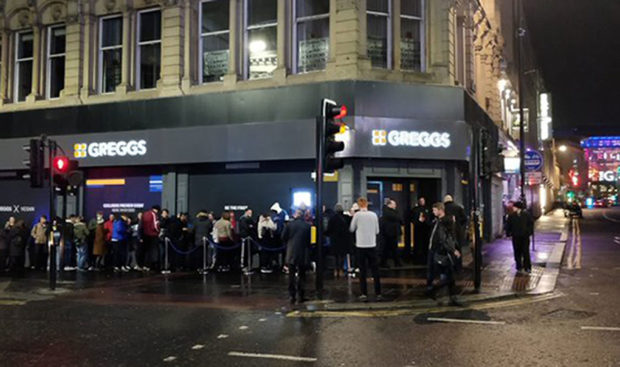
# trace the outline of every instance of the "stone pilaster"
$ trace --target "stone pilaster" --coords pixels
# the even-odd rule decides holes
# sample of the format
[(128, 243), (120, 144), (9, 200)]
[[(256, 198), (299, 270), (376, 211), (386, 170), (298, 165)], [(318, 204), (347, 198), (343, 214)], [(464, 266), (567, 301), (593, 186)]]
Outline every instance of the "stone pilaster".
[(162, 7), (162, 61), (160, 82), (163, 88), (169, 94), (180, 94), (181, 80), (184, 70), (184, 50), (185, 10), (182, 1), (176, 2), (172, 1), (170, 5)]

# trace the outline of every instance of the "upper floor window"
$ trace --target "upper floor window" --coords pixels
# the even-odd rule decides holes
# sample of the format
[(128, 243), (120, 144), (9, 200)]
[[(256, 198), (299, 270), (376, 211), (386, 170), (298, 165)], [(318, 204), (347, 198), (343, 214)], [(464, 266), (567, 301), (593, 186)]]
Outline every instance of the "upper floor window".
[(224, 75), (228, 73), (229, 55), (229, 12), (230, 6), (228, 0), (210, 0), (201, 2), (200, 21), (200, 30), (201, 34), (200, 43), (200, 50), (202, 70), (202, 81), (203, 83), (223, 80)]
[(423, 52), (424, 48), (424, 7), (425, 0), (409, 0), (401, 2), (401, 41), (401, 69), (408, 71), (422, 71), (425, 69)]
[(148, 89), (155, 88), (160, 77), (161, 65), (161, 13), (159, 9), (152, 9), (139, 12), (137, 26), (138, 30), (137, 41), (137, 54), (136, 58), (137, 62), (136, 74), (138, 79), (137, 82), (137, 89)]
[(384, 68), (390, 68), (392, 59), (392, 37), (391, 4), (391, 0), (367, 0), (367, 48), (368, 56), (373, 67)]
[(114, 16), (110, 17), (104, 17), (99, 20), (99, 39), (98, 72), (98, 87), (99, 93), (112, 93), (121, 82), (122, 72), (122, 44), (123, 24), (121, 16)]
[(267, 78), (272, 76), (274, 71), (277, 67), (277, 0), (245, 0), (245, 17), (244, 21), (245, 29), (245, 52), (244, 77), (251, 79)]
[(65, 26), (52, 26), (48, 28), (47, 36), (46, 79), (46, 98), (51, 99), (60, 97), (60, 91), (64, 89), (65, 69), (65, 55), (66, 39)]
[(293, 62), (294, 68), (294, 72), (306, 72), (326, 69), (329, 52), (329, 0), (295, 0), (294, 13), (295, 24), (293, 29), (294, 33), (294, 42), (296, 49)]
[(14, 98), (16, 102), (25, 101), (27, 96), (31, 93), (32, 87), (33, 65), (33, 32), (30, 31), (16, 33), (15, 71), (14, 82)]

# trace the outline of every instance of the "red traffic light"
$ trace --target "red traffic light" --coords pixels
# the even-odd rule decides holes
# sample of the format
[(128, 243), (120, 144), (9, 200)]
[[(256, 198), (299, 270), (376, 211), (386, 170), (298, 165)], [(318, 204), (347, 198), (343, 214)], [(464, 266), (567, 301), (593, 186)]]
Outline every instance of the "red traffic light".
[(53, 167), (55, 171), (55, 172), (64, 174), (68, 172), (69, 168), (69, 159), (65, 156), (59, 156), (54, 158), (53, 163)]
[(347, 116), (348, 111), (346, 106), (345, 105), (341, 105), (343, 106), (340, 106), (338, 114), (335, 116), (333, 117), (336, 119), (341, 119)]

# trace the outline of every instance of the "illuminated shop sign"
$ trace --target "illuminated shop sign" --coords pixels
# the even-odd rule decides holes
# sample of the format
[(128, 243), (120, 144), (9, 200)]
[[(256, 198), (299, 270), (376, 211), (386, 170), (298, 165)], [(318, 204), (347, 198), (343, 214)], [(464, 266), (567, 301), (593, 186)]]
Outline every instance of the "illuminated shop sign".
[(117, 156), (121, 157), (128, 156), (144, 156), (147, 152), (147, 144), (146, 140), (131, 140), (127, 141), (116, 141), (104, 142), (82, 143), (74, 144), (74, 158), (86, 158), (113, 157)]
[(411, 131), (393, 130), (372, 130), (372, 144), (375, 146), (383, 146), (390, 145), (396, 147), (401, 146), (418, 147), (447, 148), (451, 146), (450, 134), (446, 132)]

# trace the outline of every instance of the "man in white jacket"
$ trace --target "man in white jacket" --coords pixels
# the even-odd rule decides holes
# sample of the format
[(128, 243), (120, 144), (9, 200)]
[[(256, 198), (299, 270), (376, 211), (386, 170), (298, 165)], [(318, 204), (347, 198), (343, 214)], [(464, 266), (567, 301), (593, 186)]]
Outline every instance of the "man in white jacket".
[(367, 301), (367, 274), (368, 266), (370, 266), (374, 282), (374, 288), (377, 301), (382, 301), (379, 271), (377, 255), (376, 251), (377, 245), (377, 236), (379, 233), (379, 223), (377, 215), (373, 212), (368, 210), (368, 203), (367, 199), (362, 197), (357, 202), (360, 208), (359, 212), (355, 213), (351, 222), (350, 231), (355, 233), (358, 256), (358, 264), (360, 268), (360, 282), (361, 292), (360, 301)]

